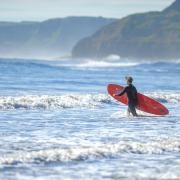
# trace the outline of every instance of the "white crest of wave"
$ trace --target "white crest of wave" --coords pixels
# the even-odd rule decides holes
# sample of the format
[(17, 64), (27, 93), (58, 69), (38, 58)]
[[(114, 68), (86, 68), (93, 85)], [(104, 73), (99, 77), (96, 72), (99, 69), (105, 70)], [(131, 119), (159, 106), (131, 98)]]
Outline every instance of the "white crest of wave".
[(98, 158), (106, 158), (110, 157), (117, 156), (123, 153), (145, 154), (162, 154), (166, 152), (179, 152), (180, 150), (180, 140), (178, 139), (160, 139), (162, 140), (158, 140), (146, 143), (130, 141), (126, 142), (123, 141), (116, 144), (104, 144), (100, 146), (86, 147), (77, 147), (62, 149), (55, 149), (43, 150), (28, 152), (18, 152), (14, 154), (0, 156), (0, 164), (7, 164), (26, 163), (30, 163), (51, 162), (58, 161), (62, 162), (73, 161), (82, 161), (87, 159)]
[(137, 61), (121, 60), (120, 56), (113, 54), (104, 58), (98, 59), (89, 59), (91, 58), (80, 59), (72, 62), (70, 61), (66, 61), (66, 63), (62, 64), (62, 63), (58, 65), (61, 66), (74, 68), (87, 69), (94, 69), (99, 68), (97, 69), (106, 68), (122, 67), (135, 66), (140, 64), (142, 64)]
[[(64, 95), (55, 96), (45, 95), (36, 95), (16, 96), (1, 96), (0, 99), (0, 109), (4, 110), (9, 109), (37, 109), (42, 108), (40, 109), (61, 108), (79, 108), (88, 107), (92, 108), (105, 105), (106, 104), (111, 104), (116, 103), (116, 100), (115, 100), (107, 94), (68, 94)], [(180, 95), (178, 92), (177, 94), (171, 93), (165, 93), (154, 92), (150, 93), (145, 94), (163, 103), (176, 103), (180, 102)]]
[(93, 107), (108, 103), (111, 101), (110, 97), (107, 95), (103, 94), (99, 94), (95, 95), (89, 94), (83, 95), (73, 94), (71, 95), (49, 96), (48, 95), (36, 96), (31, 96), (31, 95), (15, 97), (10, 96), (6, 97), (0, 97), (0, 109), (34, 109), (41, 108), (45, 109), (52, 108), (67, 108), (86, 107)]
[(162, 92), (154, 92), (150, 93), (146, 93), (146, 95), (155, 99), (158, 101), (162, 102), (163, 103), (167, 103), (165, 102), (172, 103), (176, 103), (180, 102), (180, 93), (163, 92)]
[(105, 60), (112, 61), (120, 61), (121, 57), (119, 55), (115, 54), (112, 54), (104, 58)]
[(140, 63), (134, 62), (121, 62), (113, 61), (115, 62), (111, 61), (103, 60), (96, 61), (98, 60), (87, 60), (87, 61), (77, 64), (74, 65), (74, 67), (79, 68), (100, 68), (111, 67), (109, 68), (118, 67), (122, 67), (135, 66), (139, 64)]

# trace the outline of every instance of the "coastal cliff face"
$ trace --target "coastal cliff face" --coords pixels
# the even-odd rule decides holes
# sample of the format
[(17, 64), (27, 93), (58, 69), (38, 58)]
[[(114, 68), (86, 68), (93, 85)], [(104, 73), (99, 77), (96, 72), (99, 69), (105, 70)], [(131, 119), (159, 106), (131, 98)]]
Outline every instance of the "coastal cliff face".
[(0, 22), (0, 56), (9, 57), (18, 57), (20, 56), (25, 57), (29, 57), (33, 56), (36, 57), (40, 56), (44, 57), (49, 56), (58, 56), (66, 54), (70, 54), (73, 46), (81, 39), (88, 36), (92, 35), (96, 31), (108, 24), (114, 21), (114, 19), (110, 19), (99, 17), (69, 17), (63, 18), (52, 19), (41, 22), (21, 22), (17, 23), (13, 22)]
[(173, 4), (161, 12), (153, 12), (131, 15), (120, 20), (114, 22), (104, 27), (91, 36), (83, 39), (79, 41), (73, 49), (72, 56), (77, 57), (92, 57), (94, 58), (107, 56), (111, 54), (116, 54), (122, 57), (134, 58), (151, 59), (175, 59), (180, 58), (180, 0), (176, 0)]

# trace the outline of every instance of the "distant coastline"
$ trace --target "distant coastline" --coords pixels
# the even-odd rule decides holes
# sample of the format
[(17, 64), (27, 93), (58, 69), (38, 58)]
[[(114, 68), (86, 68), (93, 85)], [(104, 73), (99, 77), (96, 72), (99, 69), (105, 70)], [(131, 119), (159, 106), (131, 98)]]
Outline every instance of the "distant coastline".
[(45, 21), (39, 22), (24, 21), (20, 22), (0, 22), (0, 57), (9, 58), (28, 58), (49, 59), (64, 56), (70, 55), (73, 47), (79, 40), (83, 38), (91, 35), (101, 28), (110, 23), (116, 20), (112, 18), (94, 17), (89, 17), (84, 16), (80, 17), (71, 17), (50, 19)]
[(0, 57), (4, 58), (31, 59), (58, 60), (70, 58), (73, 59), (83, 59), (90, 58), (97, 61), (115, 54), (124, 60), (128, 59), (138, 61), (144, 60), (153, 61), (162, 61), (166, 60), (171, 61), (180, 59), (180, 0), (176, 0), (174, 3), (162, 11), (151, 12), (134, 14), (135, 15), (130, 15), (121, 19), (117, 19), (100, 17), (91, 17), (83, 16), (78, 17), (74, 16), (63, 18), (59, 18), (51, 19), (40, 22), (31, 21), (13, 22), (0, 22)]
[(166, 60), (173, 59), (180, 59), (180, 1), (176, 0), (172, 5), (160, 12), (152, 12), (136, 14), (128, 16), (122, 19), (116, 21), (104, 27), (100, 30), (95, 33), (91, 36), (83, 39), (79, 41), (73, 49), (72, 54), (73, 57), (103, 58), (111, 54), (116, 54), (124, 58), (137, 59), (144, 59), (153, 60), (162, 59)]

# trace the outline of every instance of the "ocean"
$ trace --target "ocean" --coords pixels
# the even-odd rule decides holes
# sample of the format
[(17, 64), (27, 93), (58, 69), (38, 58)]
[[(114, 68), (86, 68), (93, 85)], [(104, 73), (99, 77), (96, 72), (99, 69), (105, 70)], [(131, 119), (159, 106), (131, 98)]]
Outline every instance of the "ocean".
[[(80, 179), (84, 180), (89, 179), (139, 179), (148, 178), (163, 179), (180, 178), (180, 61), (157, 62), (141, 61), (143, 62), (112, 59), (95, 61), (89, 59), (83, 61), (71, 59), (67, 60), (39, 60), (7, 59), (0, 58), (0, 179), (16, 180), (39, 179), (53, 180), (60, 179)], [(132, 117), (127, 116), (126, 111), (127, 107), (117, 102), (107, 94), (107, 85), (110, 83), (125, 85), (125, 81), (124, 77), (128, 75), (134, 76), (134, 84), (138, 91), (151, 97), (161, 102), (169, 109), (170, 113), (168, 116), (160, 117), (149, 115), (146, 117)], [(137, 113), (145, 115), (142, 111)]]

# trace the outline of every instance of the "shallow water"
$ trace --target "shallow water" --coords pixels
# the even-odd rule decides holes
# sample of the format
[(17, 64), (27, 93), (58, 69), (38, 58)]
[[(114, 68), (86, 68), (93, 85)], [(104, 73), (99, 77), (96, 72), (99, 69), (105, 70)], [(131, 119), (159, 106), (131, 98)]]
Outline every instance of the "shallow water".
[[(180, 178), (180, 82), (179, 78), (180, 72), (180, 66), (179, 62), (169, 63), (158, 62), (154, 63), (146, 63), (128, 62), (127, 64), (114, 61), (107, 62), (103, 61), (98, 63), (94, 61), (78, 62), (72, 61), (51, 61), (15, 60), (0, 59), (0, 126), (1, 130), (0, 135), (0, 179), (86, 179), (112, 179), (129, 178), (133, 179), (144, 178)], [(124, 76), (131, 75), (135, 78), (135, 85), (139, 91), (160, 101), (170, 110), (170, 114), (165, 117), (150, 116), (133, 118), (126, 115), (126, 107), (118, 103), (108, 96), (106, 89), (107, 84), (112, 83), (124, 85)]]

